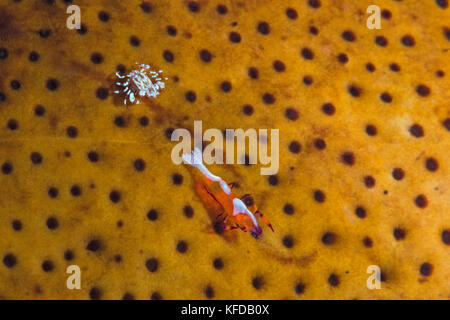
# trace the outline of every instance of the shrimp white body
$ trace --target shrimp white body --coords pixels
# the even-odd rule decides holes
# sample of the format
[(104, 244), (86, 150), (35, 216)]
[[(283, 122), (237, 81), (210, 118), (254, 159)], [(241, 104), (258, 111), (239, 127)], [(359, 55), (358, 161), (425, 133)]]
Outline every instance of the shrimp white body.
[[(191, 154), (183, 154), (182, 158), (185, 163), (197, 168), (205, 177), (211, 181), (219, 182), (220, 185), (225, 194), (231, 195), (231, 190), (227, 183), (221, 178), (211, 173), (205, 166), (202, 162), (202, 153), (199, 148), (195, 148)], [(233, 216), (240, 214), (244, 214), (249, 215), (256, 227), (258, 225), (257, 220), (252, 212), (246, 206), (241, 199), (235, 197), (232, 199), (233, 205)]]

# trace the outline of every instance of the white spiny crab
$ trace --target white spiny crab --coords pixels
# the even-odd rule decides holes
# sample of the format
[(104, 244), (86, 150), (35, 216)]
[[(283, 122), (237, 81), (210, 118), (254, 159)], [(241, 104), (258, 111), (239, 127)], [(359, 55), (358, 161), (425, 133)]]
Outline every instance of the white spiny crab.
[(126, 75), (122, 75), (118, 72), (115, 73), (118, 78), (116, 84), (118, 89), (113, 92), (117, 94), (122, 94), (125, 96), (124, 101), (125, 106), (128, 101), (132, 104), (140, 104), (141, 100), (139, 99), (145, 97), (152, 98), (150, 97), (156, 98), (159, 94), (161, 90), (165, 88), (164, 80), (169, 79), (159, 76), (163, 72), (162, 70), (156, 71), (151, 70), (149, 65), (136, 63), (136, 68)]

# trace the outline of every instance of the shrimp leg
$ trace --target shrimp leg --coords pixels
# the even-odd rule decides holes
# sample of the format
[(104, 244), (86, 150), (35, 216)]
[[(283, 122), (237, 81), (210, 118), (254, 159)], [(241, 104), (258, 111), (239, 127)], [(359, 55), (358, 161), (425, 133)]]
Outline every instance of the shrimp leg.
[(274, 232), (274, 230), (271, 224), (258, 209), (256, 212), (255, 210), (255, 214), (259, 215), (266, 225), (270, 227), (269, 228)]
[[(224, 222), (228, 216), (228, 214), (225, 214), (220, 222)], [(221, 213), (215, 217), (217, 218), (215, 219), (219, 220), (219, 216), (220, 217), (226, 212), (223, 212)]]

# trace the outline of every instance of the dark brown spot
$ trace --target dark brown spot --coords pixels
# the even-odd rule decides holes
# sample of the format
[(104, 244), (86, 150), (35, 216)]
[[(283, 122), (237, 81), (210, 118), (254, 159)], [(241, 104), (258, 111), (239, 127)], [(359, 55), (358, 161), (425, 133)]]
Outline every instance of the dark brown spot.
[(376, 36), (375, 38), (375, 42), (378, 46), (385, 47), (388, 45), (388, 40), (383, 36)]
[(59, 224), (58, 220), (56, 219), (58, 218), (53, 217), (49, 217), (46, 222), (46, 224), (48, 228), (48, 229), (53, 230), (57, 228), (58, 228)]
[(0, 47), (0, 59), (3, 60), (7, 58), (9, 54), (8, 50), (7, 49), (2, 47), (1, 49)]
[(186, 217), (188, 218), (192, 218), (194, 214), (194, 210), (193, 209), (190, 205), (186, 205), (183, 209), (183, 211)]
[(318, 203), (323, 203), (325, 201), (326, 197), (325, 193), (323, 191), (319, 190), (315, 190), (313, 194), (315, 201), (320, 202)]
[(365, 209), (363, 207), (359, 206), (357, 208), (356, 206), (355, 213), (358, 217), (362, 219), (366, 217), (367, 214)]
[(158, 218), (158, 211), (155, 209), (150, 209), (147, 213), (147, 218), (151, 221), (156, 221)]
[(253, 114), (254, 110), (253, 106), (252, 106), (248, 104), (246, 105), (244, 105), (242, 109), (244, 114), (248, 116), (251, 116)]
[(374, 125), (368, 124), (370, 125), (367, 125), (365, 130), (368, 135), (371, 136), (375, 136), (377, 133), (377, 129)]
[(410, 134), (413, 136), (417, 138), (423, 137), (424, 135), (424, 131), (421, 125), (417, 124), (413, 124), (409, 129)]
[(218, 14), (224, 15), (227, 14), (228, 10), (228, 9), (225, 5), (221, 4), (217, 5), (217, 10)]
[(270, 33), (270, 27), (268, 23), (264, 21), (265, 22), (259, 22), (257, 26), (257, 28), (258, 32), (264, 35), (266, 35)]
[(275, 60), (273, 63), (273, 67), (276, 72), (284, 72), (286, 69), (285, 65), (282, 61), (278, 60)]
[(369, 63), (366, 64), (366, 70), (368, 70), (370, 72), (374, 72), (376, 69), (374, 65), (374, 64), (369, 62)]
[(51, 32), (51, 30), (47, 29), (40, 29), (39, 32), (40, 37), (46, 39), (44, 38), (48, 38), (50, 36)]
[(103, 87), (99, 87), (96, 91), (96, 95), (98, 99), (103, 100), (105, 100), (108, 96), (109, 94), (108, 89), (107, 89)]
[(373, 246), (373, 242), (371, 238), (366, 236), (367, 237), (364, 237), (362, 241), (363, 241), (363, 245), (368, 248), (372, 247)]
[(447, 245), (450, 245), (450, 230), (448, 229), (444, 230), (443, 229), (441, 236), (442, 242)]
[(68, 261), (70, 261), (74, 259), (74, 254), (72, 250), (66, 250), (64, 253), (64, 259)]
[(419, 96), (424, 97), (428, 96), (431, 92), (431, 89), (427, 86), (423, 84), (421, 84), (416, 87), (416, 91)]
[(344, 53), (340, 53), (337, 58), (339, 62), (343, 64), (347, 63), (349, 59), (348, 60), (348, 56)]
[(309, 6), (315, 9), (319, 8), (321, 5), (321, 4), (320, 0), (308, 0), (308, 2)]
[(163, 53), (163, 57), (166, 61), (171, 63), (172, 62), (174, 61), (174, 57), (173, 53), (169, 50), (165, 50)]
[(140, 125), (144, 127), (148, 126), (149, 122), (149, 118), (146, 116), (142, 116), (139, 120)]
[(4, 265), (8, 268), (10, 268), (14, 267), (17, 263), (17, 259), (15, 255), (11, 253), (9, 253), (4, 256), (3, 261)]
[(98, 17), (100, 21), (105, 22), (109, 21), (110, 17), (109, 13), (105, 11), (101, 11), (98, 13)]
[(303, 48), (301, 51), (301, 55), (302, 55), (304, 59), (308, 60), (312, 60), (314, 58), (314, 54), (312, 50), (308, 48)]
[(169, 24), (166, 28), (166, 32), (171, 36), (176, 36), (177, 34), (177, 30), (174, 26), (170, 25)]
[(209, 285), (205, 287), (204, 292), (205, 296), (209, 299), (212, 299), (215, 295), (215, 294), (214, 290), (212, 286)]
[(48, 90), (53, 91), (57, 90), (59, 87), (59, 81), (57, 79), (51, 78), (49, 80), (48, 78), (46, 85), (48, 89)]
[(327, 245), (331, 245), (335, 243), (337, 239), (337, 237), (335, 233), (331, 232), (327, 232), (323, 234), (321, 240), (323, 244)]
[(196, 1), (189, 1), (188, 3), (188, 7), (190, 11), (195, 13), (200, 11), (200, 6), (198, 2)]
[(264, 285), (264, 281), (263, 277), (259, 276), (257, 276), (252, 279), (252, 285), (256, 290), (260, 290), (263, 286)]
[(424, 276), (429, 276), (431, 275), (433, 271), (433, 267), (432, 264), (428, 263), (429, 262), (425, 262), (421, 264), (420, 269), (420, 274)]
[(397, 63), (391, 63), (389, 67), (391, 71), (395, 72), (399, 72), (401, 68), (400, 67)]
[(448, 40), (450, 41), (450, 28), (446, 27), (443, 28), (443, 33), (444, 35), (447, 39)]
[(153, 300), (162, 300), (162, 295), (158, 292), (156, 291), (152, 293), (150, 299)]
[(269, 93), (264, 93), (262, 97), (263, 101), (267, 104), (271, 104), (275, 103), (276, 98), (275, 97), (273, 94)]
[(139, 172), (145, 170), (146, 166), (146, 164), (144, 160), (139, 158), (134, 161), (134, 166), (137, 172), (138, 170)]
[(172, 182), (176, 185), (181, 185), (183, 181), (183, 176), (180, 174), (176, 173), (172, 175)]
[(155, 258), (151, 258), (147, 260), (145, 264), (148, 271), (153, 272), (157, 271), (158, 267), (158, 260)]
[(367, 175), (369, 176), (365, 176), (363, 180), (364, 180), (364, 183), (367, 188), (373, 188), (375, 186), (376, 182), (375, 178), (372, 178), (374, 177)]
[(402, 228), (394, 228), (393, 233), (394, 238), (398, 241), (402, 240), (404, 239), (406, 235), (406, 231)]
[(141, 41), (137, 36), (133, 35), (129, 38), (129, 40), (130, 44), (135, 47), (141, 46), (140, 45)]
[(140, 6), (143, 11), (143, 12), (148, 13), (150, 13), (152, 10), (152, 6), (150, 2), (145, 1), (143, 2), (142, 2)]
[(443, 9), (446, 9), (448, 6), (448, 0), (435, 0), (436, 5)]
[(109, 199), (114, 203), (118, 203), (119, 202), (121, 198), (121, 194), (120, 192), (116, 190), (112, 190), (109, 195)]
[(250, 67), (248, 70), (248, 76), (252, 79), (258, 79), (259, 74), (258, 69), (254, 67)]
[(305, 287), (306, 287), (304, 283), (300, 282), (299, 282), (295, 285), (294, 290), (297, 295), (300, 295), (304, 293), (305, 289)]
[(222, 91), (227, 93), (231, 91), (232, 89), (232, 84), (228, 81), (224, 81), (221, 83), (221, 87)]
[(314, 140), (314, 145), (316, 149), (321, 150), (325, 149), (326, 147), (326, 142), (322, 139), (319, 138)]
[(334, 115), (335, 111), (335, 106), (331, 103), (326, 103), (322, 105), (322, 110), (325, 114), (330, 115), (328, 116)]
[(410, 35), (404, 35), (401, 39), (401, 41), (404, 46), (411, 47), (415, 45), (415, 39)]
[(87, 156), (89, 160), (89, 161), (94, 162), (98, 162), (99, 158), (99, 156), (97, 152), (93, 151), (89, 151), (87, 155)]
[(295, 210), (293, 205), (289, 203), (288, 203), (284, 205), (283, 209), (284, 213), (289, 214), (287, 215), (291, 215), (294, 214)]
[(10, 119), (7, 124), (7, 128), (11, 130), (15, 130), (18, 129), (19, 125), (17, 120), (15, 119)]
[(87, 33), (88, 31), (88, 29), (86, 25), (82, 23), (81, 24), (80, 29), (77, 29), (77, 33), (81, 35), (83, 35)]
[(299, 115), (297, 110), (293, 108), (287, 108), (285, 112), (285, 116), (290, 120), (294, 121), (298, 119)]
[(234, 31), (229, 33), (229, 40), (234, 43), (238, 43), (241, 42), (241, 36), (238, 32), (234, 32)]
[(273, 186), (277, 185), (279, 181), (277, 176), (276, 175), (272, 175), (268, 177), (268, 181), (269, 185)]
[(89, 241), (88, 246), (87, 244), (86, 249), (92, 252), (94, 252), (98, 251), (101, 247), (102, 246), (101, 241), (97, 239), (92, 239), (94, 240)]
[(348, 88), (348, 92), (354, 97), (359, 97), (361, 94), (361, 89), (358, 87), (354, 85), (350, 85)]
[(318, 28), (314, 26), (310, 26), (309, 28), (309, 32), (314, 35), (318, 35), (319, 31), (319, 30)]
[(338, 286), (340, 282), (339, 277), (335, 274), (330, 274), (329, 279), (328, 277), (328, 282), (331, 286), (336, 287)]
[(312, 77), (308, 75), (307, 75), (303, 77), (303, 82), (306, 86), (310, 86), (314, 81)]
[(290, 145), (289, 143), (289, 148), (290, 152), (294, 153), (295, 154), (299, 153), (301, 150), (301, 144), (297, 141), (291, 141)]
[(354, 31), (347, 30), (345, 31), (341, 34), (341, 35), (343, 39), (347, 41), (352, 42), (356, 40), (356, 37), (354, 33), (352, 32)]
[(12, 221), (12, 227), (15, 231), (19, 231), (23, 229), (22, 228), (23, 226), (21, 221), (16, 219)]
[(10, 84), (12, 89), (15, 90), (19, 90), (21, 87), (21, 83), (17, 80), (12, 80)]
[(165, 131), (165, 135), (167, 138), (167, 139), (171, 140), (171, 137), (175, 129), (173, 128), (167, 128)]
[(42, 105), (36, 105), (34, 111), (36, 116), (42, 116), (44, 115), (46, 110), (45, 109)]
[(102, 293), (100, 289), (96, 287), (93, 287), (89, 292), (89, 296), (91, 300), (100, 300), (102, 296)]
[(297, 11), (295, 9), (291, 8), (287, 8), (285, 12), (287, 17), (290, 19), (294, 20), (297, 19), (298, 15)]
[(427, 169), (428, 170), (432, 172), (438, 170), (439, 166), (437, 160), (431, 157), (427, 159), (426, 160), (425, 165)]
[(122, 300), (135, 300), (135, 299), (134, 295), (128, 292), (127, 292), (123, 295)]
[(391, 19), (392, 15), (390, 11), (386, 9), (384, 9), (381, 11), (381, 15), (384, 19), (389, 20)]
[(51, 272), (54, 268), (54, 263), (50, 260), (45, 260), (42, 264), (42, 268), (44, 272)]
[(185, 99), (190, 102), (192, 103), (196, 101), (196, 93), (193, 91), (187, 91), (185, 94)]
[(13, 169), (13, 165), (9, 162), (4, 162), (2, 165), (2, 173), (6, 175), (12, 173)]
[(188, 245), (186, 241), (182, 240), (178, 241), (178, 242), (176, 246), (176, 250), (180, 253), (185, 253), (188, 249)]
[(91, 59), (92, 63), (97, 64), (98, 64), (102, 63), (104, 59), (101, 53), (96, 52), (92, 54), (91, 55)]
[(200, 51), (200, 58), (205, 62), (210, 62), (212, 59), (212, 55), (209, 50), (204, 49)]
[(126, 122), (124, 117), (122, 116), (116, 116), (114, 119), (114, 124), (119, 127), (124, 127), (126, 126)]
[(220, 258), (215, 258), (213, 261), (213, 265), (216, 270), (220, 270), (223, 269), (224, 265), (223, 260)]
[(282, 241), (283, 245), (287, 248), (292, 248), (294, 245), (294, 240), (292, 236), (288, 235), (287, 235), (283, 237)]
[(392, 102), (392, 97), (389, 93), (385, 92), (380, 95), (380, 98), (383, 102), (388, 103)]
[(444, 77), (445, 76), (445, 72), (442, 70), (437, 70), (436, 72), (436, 76), (440, 78)]
[(48, 190), (48, 194), (51, 198), (55, 198), (57, 197), (59, 192), (57, 188), (53, 187), (50, 187)]
[(355, 157), (353, 153), (351, 152), (345, 152), (341, 154), (341, 160), (342, 160), (344, 164), (349, 165), (354, 165), (355, 161)]
[(415, 202), (416, 206), (423, 209), (423, 208), (427, 207), (428, 203), (428, 201), (425, 195), (421, 194), (422, 195), (418, 195), (415, 199)]
[(70, 193), (74, 196), (77, 197), (81, 195), (82, 194), (81, 187), (77, 185), (73, 185), (70, 189)]

